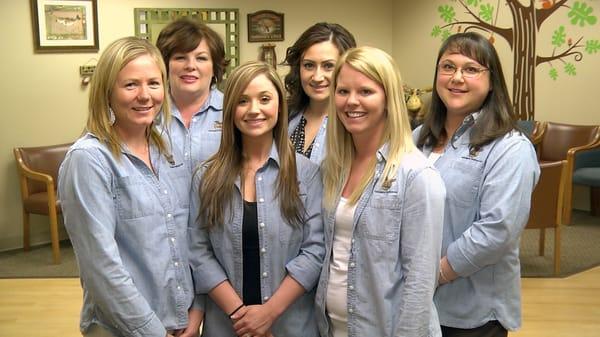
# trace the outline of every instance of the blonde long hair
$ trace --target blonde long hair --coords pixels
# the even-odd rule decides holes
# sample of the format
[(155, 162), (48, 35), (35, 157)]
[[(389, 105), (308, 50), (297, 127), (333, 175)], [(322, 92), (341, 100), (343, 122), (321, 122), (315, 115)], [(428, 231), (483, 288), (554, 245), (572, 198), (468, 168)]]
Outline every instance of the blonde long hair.
[[(107, 144), (115, 158), (120, 158), (122, 141), (115, 129), (111, 124), (109, 115), (110, 98), (119, 73), (129, 62), (143, 55), (150, 55), (160, 70), (165, 98), (163, 102), (162, 108), (157, 117), (163, 119), (165, 123), (169, 123), (171, 116), (169, 103), (167, 99), (168, 95), (168, 85), (165, 67), (159, 50), (148, 41), (135, 37), (124, 37), (112, 42), (101, 55), (91, 80), (88, 108), (89, 112), (85, 131), (92, 133), (101, 141)], [(159, 130), (152, 123), (147, 130), (147, 135), (168, 160), (172, 160), (171, 152), (162, 138)]]
[[(404, 154), (410, 152), (415, 148), (412, 138), (404, 96), (401, 75), (393, 59), (386, 53), (379, 49), (365, 46), (351, 49), (344, 53), (338, 61), (332, 77), (330, 101), (326, 139), (327, 155), (323, 163), (324, 197), (324, 207), (330, 211), (336, 207), (335, 203), (349, 175), (351, 165), (355, 152), (353, 141), (351, 135), (344, 127), (337, 115), (335, 104), (335, 94), (340, 70), (343, 65), (347, 65), (360, 72), (383, 87), (386, 97), (386, 105), (387, 119), (380, 145), (388, 144), (387, 160), (382, 176), (384, 182), (390, 182), (395, 176)], [(372, 163), (361, 179), (358, 187), (354, 190), (349, 199), (350, 204), (356, 203), (373, 177), (375, 172), (376, 158), (374, 157)]]
[(273, 130), (273, 134), (279, 157), (280, 167), (277, 182), (277, 188), (276, 195), (280, 201), (281, 212), (291, 225), (299, 225), (303, 220), (304, 209), (299, 196), (295, 154), (288, 137), (288, 113), (283, 85), (276, 71), (269, 65), (263, 62), (251, 61), (236, 68), (227, 79), (224, 90), (223, 115), (223, 125), (221, 143), (218, 151), (202, 166), (206, 167), (200, 184), (199, 193), (202, 204), (199, 214), (199, 218), (203, 219), (208, 229), (224, 224), (224, 209), (231, 204), (235, 191), (235, 181), (242, 171), (242, 135), (235, 125), (234, 120), (235, 113), (239, 100), (249, 83), (259, 75), (265, 75), (274, 85), (278, 93), (279, 113), (277, 122)]

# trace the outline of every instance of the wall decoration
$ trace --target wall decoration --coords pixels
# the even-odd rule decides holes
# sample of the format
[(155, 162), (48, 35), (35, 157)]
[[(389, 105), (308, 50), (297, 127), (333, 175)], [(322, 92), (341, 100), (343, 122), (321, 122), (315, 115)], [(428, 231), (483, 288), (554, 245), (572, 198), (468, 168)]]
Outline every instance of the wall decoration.
[[(547, 67), (547, 74), (552, 80), (556, 80), (563, 74), (570, 76), (576, 76), (576, 65), (571, 61), (580, 62), (583, 58), (583, 52), (589, 55), (600, 54), (600, 35), (597, 28), (585, 31), (584, 28), (596, 25), (598, 19), (593, 13), (593, 8), (583, 1), (551, 0), (531, 0), (527, 1), (515, 0), (498, 1), (474, 0), (447, 0), (451, 3), (438, 7), (439, 18), (445, 22), (432, 28), (431, 36), (440, 37), (444, 40), (453, 33), (469, 31), (482, 31), (489, 34), (489, 41), (495, 43), (495, 35), (507, 40), (513, 54), (514, 64), (513, 91), (512, 96), (514, 108), (520, 120), (534, 120), (535, 90), (534, 86), (537, 66)], [(537, 36), (546, 19), (562, 14), (566, 25), (555, 26), (550, 43), (553, 50), (552, 55), (538, 55), (537, 44), (542, 43)], [(513, 27), (500, 27), (496, 24), (499, 10), (507, 6), (512, 16)], [(467, 18), (458, 18), (457, 13), (466, 13)], [(584, 34), (594, 36), (584, 41)], [(577, 32), (576, 28), (583, 32)]]
[(250, 13), (247, 15), (248, 27), (248, 42), (259, 42), (284, 41), (284, 13), (277, 13), (273, 11), (263, 10), (254, 13)]
[(97, 11), (97, 5), (96, 0), (31, 0), (31, 5), (34, 40), (34, 48), (35, 52), (98, 52), (98, 38)]
[(272, 67), (276, 69), (277, 67), (277, 63), (275, 49), (275, 45), (273, 44), (263, 44), (261, 47), (261, 51), (259, 56), (259, 60), (260, 60), (271, 65)]
[(150, 40), (154, 45), (160, 32), (167, 24), (176, 19), (182, 17), (187, 17), (202, 22), (218, 33), (224, 41), (226, 58), (230, 60), (229, 64), (223, 77), (226, 79), (231, 70), (239, 65), (240, 61), (239, 24), (239, 13), (238, 9), (226, 8), (134, 8), (135, 36)]

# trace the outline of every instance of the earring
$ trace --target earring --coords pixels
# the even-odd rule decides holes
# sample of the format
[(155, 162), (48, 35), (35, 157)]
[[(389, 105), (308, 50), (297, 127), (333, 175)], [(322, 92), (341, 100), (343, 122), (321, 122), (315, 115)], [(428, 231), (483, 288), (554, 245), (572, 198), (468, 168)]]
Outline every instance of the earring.
[(115, 121), (116, 121), (116, 117), (112, 108), (110, 106), (109, 109), (109, 123), (111, 126), (114, 125)]

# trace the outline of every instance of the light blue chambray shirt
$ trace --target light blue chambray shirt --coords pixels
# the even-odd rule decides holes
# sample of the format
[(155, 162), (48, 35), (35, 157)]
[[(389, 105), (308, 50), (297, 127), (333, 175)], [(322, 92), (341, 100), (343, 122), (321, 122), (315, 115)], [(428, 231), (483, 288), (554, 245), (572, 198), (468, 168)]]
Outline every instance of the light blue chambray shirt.
[[(447, 256), (450, 265), (461, 277), (438, 288), (434, 298), (442, 325), (467, 329), (479, 327), (492, 320), (498, 320), (507, 330), (515, 330), (521, 326), (521, 298), (519, 248), (520, 236), (529, 216), (531, 194), (538, 180), (540, 172), (534, 148), (526, 136), (514, 131), (482, 147), (478, 153), (471, 155), (469, 151), (470, 132), (478, 113), (467, 116), (446, 147), (444, 154), (435, 163), (445, 183), (447, 192), (442, 250), (442, 256)], [(431, 148), (427, 147), (422, 150), (427, 157), (431, 152)], [(415, 139), (422, 128), (418, 128), (412, 133)]]
[[(380, 176), (385, 165), (388, 151), (386, 143), (377, 153), (376, 174), (359, 199), (354, 216), (348, 272), (347, 302), (348, 336), (353, 337), (375, 336), (380, 337), (396, 336), (411, 337), (442, 336), (433, 301), (433, 295), (436, 288), (440, 254), (445, 189), (439, 174), (416, 149), (404, 156), (395, 178), (389, 188), (382, 186), (383, 180)], [(325, 239), (326, 255), (316, 294), (317, 319), (321, 336), (328, 337), (331, 331), (326, 309), (326, 301), (335, 222), (335, 210), (325, 213)]]
[[(306, 210), (306, 220), (301, 227), (292, 227), (280, 212), (280, 203), (276, 196), (277, 179), (279, 172), (279, 157), (274, 144), (269, 158), (263, 167), (258, 170), (255, 177), (260, 254), (261, 292), (264, 304), (279, 287), (285, 276), (289, 275), (304, 287), (306, 293), (297, 299), (274, 323), (271, 330), (274, 336), (299, 337), (309, 337), (318, 336), (314, 313), (314, 290), (322, 265), (324, 253), (323, 230), (323, 221), (321, 213), (322, 189), (321, 175), (318, 166), (301, 155), (297, 155), (297, 170), (301, 199)], [(210, 230), (202, 229), (203, 223), (196, 222), (202, 202), (198, 194), (198, 187), (203, 171), (199, 171), (194, 175), (190, 208), (189, 232), (190, 248), (190, 259), (197, 293), (206, 294), (221, 282), (228, 280), (241, 298), (243, 286), (242, 237), (243, 205), (240, 190), (240, 179), (235, 180), (236, 189), (232, 200), (233, 208), (225, 208), (224, 217), (231, 222)], [(207, 296), (203, 329), (203, 336), (236, 336), (230, 318)]]
[[(325, 157), (326, 153), (326, 138), (327, 124), (328, 118), (326, 115), (321, 125), (313, 142), (313, 147), (309, 159), (313, 162), (320, 165)], [(288, 126), (288, 134), (291, 136), (295, 129), (299, 125), (302, 115), (303, 117), (303, 112), (299, 112), (291, 115)]]
[(204, 161), (217, 152), (221, 140), (223, 112), (223, 94), (215, 87), (210, 90), (209, 96), (205, 103), (193, 117), (190, 122), (189, 128), (186, 128), (179, 110), (171, 98), (172, 119), (169, 127), (171, 140), (173, 143), (184, 155), (186, 164), (192, 173), (198, 164)]
[(171, 164), (160, 154), (155, 146), (150, 146), (151, 160), (156, 176), (145, 164), (126, 149), (122, 150), (120, 160), (116, 160), (108, 147), (93, 135), (88, 133), (77, 141), (69, 150), (59, 172), (58, 191), (64, 218), (64, 222), (76, 254), (84, 296), (80, 325), (81, 332), (86, 332), (91, 324), (97, 324), (107, 329), (115, 336), (164, 337), (167, 330), (186, 328), (188, 321), (188, 311), (194, 299), (193, 284), (188, 262), (187, 231), (190, 174), (180, 157), (175, 157), (175, 163)]

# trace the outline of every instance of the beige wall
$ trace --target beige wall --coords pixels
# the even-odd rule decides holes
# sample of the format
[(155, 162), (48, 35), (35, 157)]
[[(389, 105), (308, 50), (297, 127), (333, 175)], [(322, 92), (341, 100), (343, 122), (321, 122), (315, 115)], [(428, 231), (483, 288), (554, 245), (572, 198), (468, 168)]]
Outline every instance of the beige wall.
[[(22, 247), (22, 230), (20, 204), (20, 195), (12, 150), (15, 146), (35, 146), (73, 141), (80, 134), (86, 118), (87, 89), (80, 86), (78, 67), (100, 55), (96, 53), (55, 54), (34, 54), (29, 0), (0, 1), (0, 13), (4, 14), (0, 26), (0, 40), (3, 45), (0, 66), (1, 81), (0, 94), (3, 110), (0, 126), (0, 231), (0, 250)], [(248, 43), (246, 32), (246, 13), (269, 9), (285, 13), (285, 41), (276, 43), (277, 60), (281, 61), (287, 47), (304, 29), (318, 21), (339, 22), (353, 32), (360, 43), (377, 46), (389, 52), (392, 50), (392, 12), (392, 0), (375, 0), (367, 2), (356, 0), (323, 1), (319, 0), (290, 1), (242, 0), (98, 0), (98, 7), (100, 42), (101, 50), (110, 42), (120, 37), (134, 34), (133, 8), (151, 7), (192, 8), (238, 8), (240, 13), (241, 41), (241, 61), (257, 59), (260, 43)], [(47, 217), (32, 216), (32, 243), (49, 241)], [(366, 25), (367, 18), (378, 18)], [(281, 68), (282, 73), (286, 72), (286, 68)]]
[[(53, 54), (33, 54), (30, 8), (28, 0), (0, 1), (0, 12), (4, 14), (0, 27), (0, 40), (3, 44), (0, 67), (3, 80), (0, 84), (0, 97), (4, 107), (3, 121), (0, 125), (0, 227), (0, 251), (20, 247), (22, 242), (19, 192), (12, 148), (16, 146), (32, 146), (72, 141), (80, 134), (86, 117), (87, 89), (80, 86), (78, 67), (97, 57), (97, 53)], [(438, 22), (437, 7), (446, 1), (375, 0), (371, 1), (353, 0), (324, 1), (320, 0), (290, 1), (244, 0), (209, 0), (199, 2), (195, 0), (98, 0), (100, 44), (101, 51), (113, 39), (134, 34), (133, 7), (178, 7), (239, 8), (241, 19), (241, 61), (256, 59), (260, 43), (246, 43), (246, 13), (264, 9), (270, 9), (285, 13), (285, 41), (276, 43), (277, 58), (280, 62), (287, 46), (308, 26), (319, 21), (328, 21), (341, 23), (354, 33), (359, 43), (379, 47), (393, 54), (399, 65), (405, 80), (409, 85), (422, 87), (431, 85), (436, 52), (440, 41), (429, 36), (432, 26)], [(578, 76), (571, 78), (564, 77), (554, 83), (542, 76), (545, 68), (538, 68), (536, 119), (585, 124), (600, 123), (600, 111), (594, 112), (595, 103), (590, 99), (596, 91), (600, 55), (587, 56), (578, 65)], [(49, 237), (46, 218), (33, 216), (33, 242), (47, 242)], [(502, 57), (505, 69), (512, 70), (512, 57), (505, 42), (499, 41), (496, 45)], [(588, 29), (586, 36), (592, 34), (592, 29)], [(544, 31), (545, 37), (552, 33)]]

